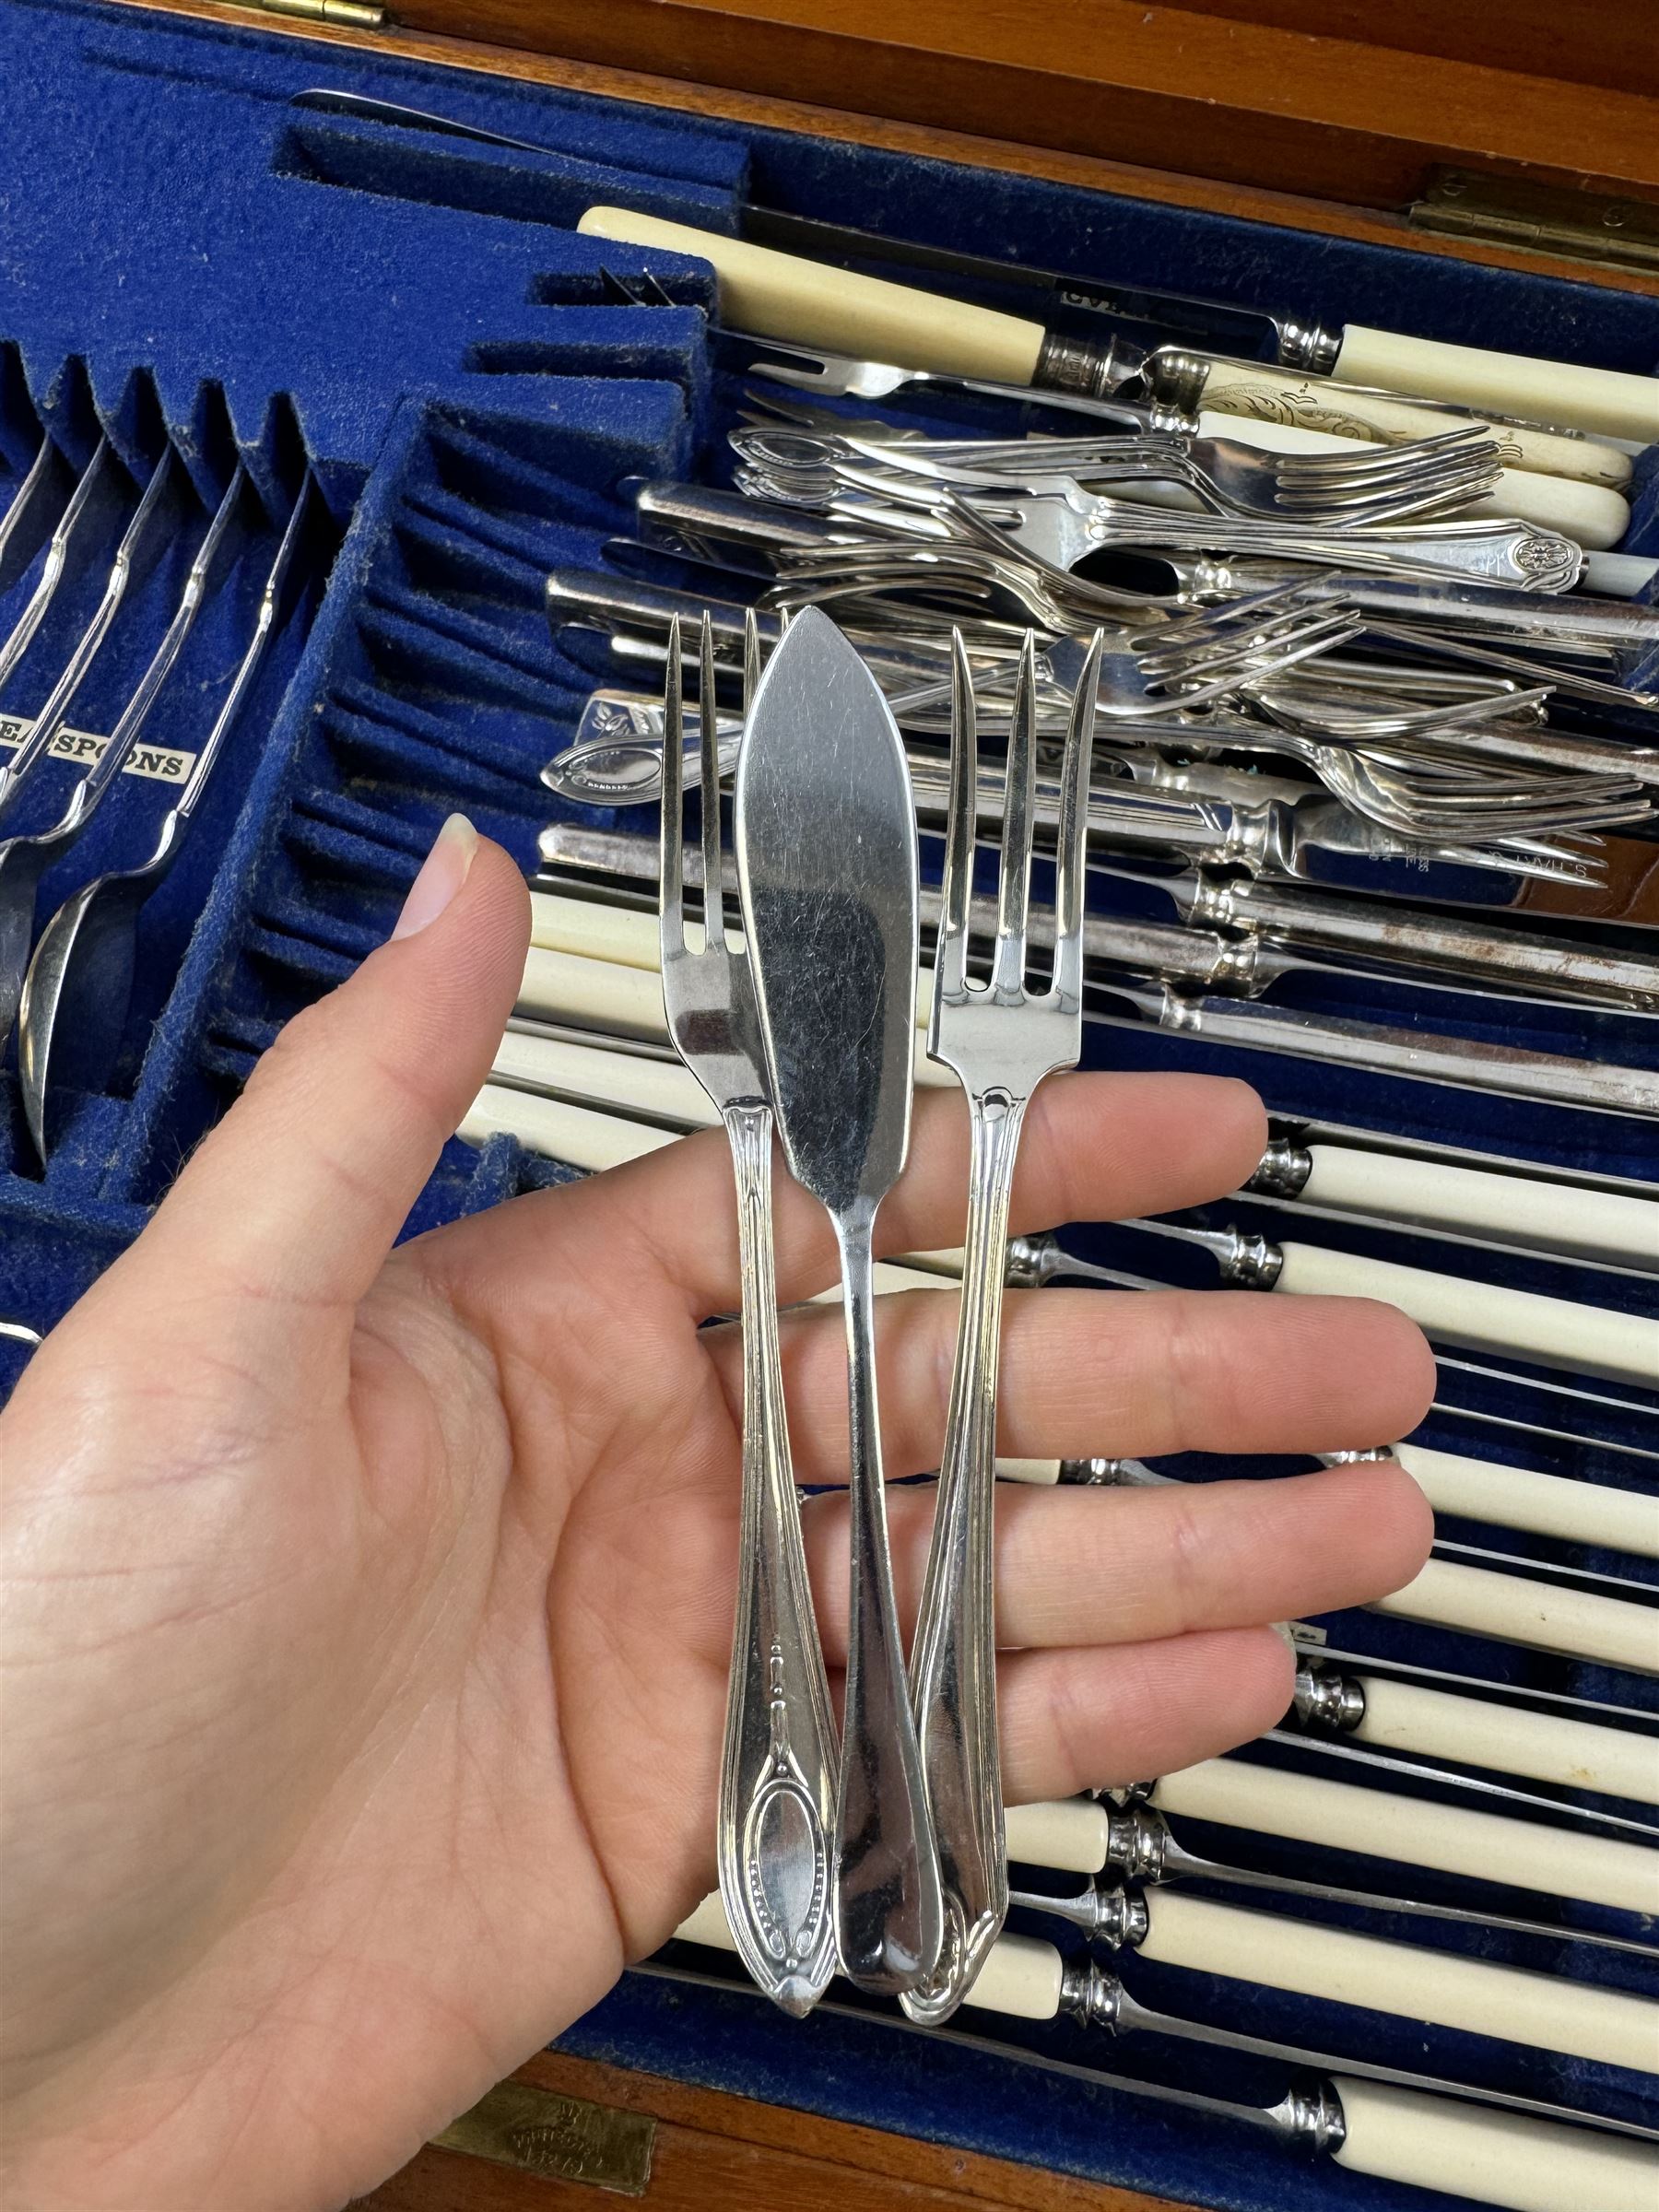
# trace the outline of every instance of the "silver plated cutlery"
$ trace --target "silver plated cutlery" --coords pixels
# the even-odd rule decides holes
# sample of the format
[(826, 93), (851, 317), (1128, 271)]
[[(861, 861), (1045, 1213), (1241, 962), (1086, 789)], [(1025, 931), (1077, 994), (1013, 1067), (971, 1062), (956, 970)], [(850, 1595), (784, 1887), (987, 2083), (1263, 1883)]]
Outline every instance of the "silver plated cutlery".
[[(747, 949), (733, 945), (719, 897), (703, 903), (700, 947), (688, 941), (681, 837), (682, 665), (677, 624), (667, 661), (661, 845), (660, 939), (664, 1000), (674, 1046), (718, 1110), (729, 1137), (736, 1192), (744, 1368), (742, 1499), (735, 1613), (717, 1826), (720, 1889), (743, 1959), (755, 1982), (786, 2011), (800, 2017), (812, 2007), (836, 1970), (836, 1944), (830, 1841), (836, 1815), (836, 1732), (808, 1579), (784, 1407), (772, 1253), (772, 1112), (756, 988)], [(721, 882), (721, 809), (712, 765), (714, 737), (712, 641), (705, 627), (700, 637), (698, 717), (706, 773), (701, 821), (701, 881)]]
[[(18, 1011), (19, 1081), (28, 1124), (41, 1159), (48, 1158), (57, 1101), (66, 1091), (101, 1088), (112, 1073), (129, 1011), (137, 952), (137, 924), (142, 907), (174, 865), (219, 755), (241, 713), (288, 598), (303, 572), (299, 552), (313, 495), (309, 476), (294, 502), (264, 586), (251, 636), (223, 701), (174, 804), (162, 818), (147, 857), (127, 867), (109, 869), (70, 894), (45, 924), (26, 973)], [(218, 549), (205, 542), (204, 552), (211, 564)], [(130, 730), (121, 742), (130, 751)]]
[[(57, 821), (39, 832), (11, 835), (0, 842), (0, 1035), (9, 1034), (20, 1000), (34, 929), (37, 892), (41, 875), (75, 842), (124, 765), (199, 615), (240, 551), (248, 487), (244, 466), (239, 462), (196, 551), (172, 618), (97, 759), (72, 788)], [(67, 679), (80, 656), (78, 653), (25, 745), (26, 753), (53, 711), (66, 711)], [(144, 497), (147, 502), (167, 466), (163, 461)], [(21, 753), (13, 772), (20, 778), (26, 762)]]
[(849, 1358), (851, 1567), (845, 1712), (834, 1832), (836, 1945), (845, 1971), (862, 1986), (893, 1994), (929, 1980), (939, 1959), (946, 1927), (938, 1861), (907, 1684), (888, 1544), (875, 1362), (872, 1237), (877, 1208), (902, 1168), (909, 1138), (916, 983), (917, 864), (913, 806), (901, 741), (881, 690), (847, 641), (821, 612), (808, 607), (793, 620), (758, 683), (737, 769), (735, 825), (746, 941), (754, 968), (774, 1114), (792, 1173), (830, 1213), (841, 1254)]
[(1025, 1110), (1045, 1075), (1076, 1065), (1082, 1046), (1084, 865), (1088, 787), (1100, 641), (1097, 636), (1077, 682), (1061, 781), (1049, 986), (1040, 993), (1029, 989), (1035, 735), (1035, 653), (1028, 638), (1016, 690), (1007, 759), (996, 926), (988, 980), (971, 979), (968, 967), (979, 785), (972, 676), (959, 638), (955, 648), (950, 786), (928, 1044), (930, 1055), (956, 1071), (969, 1100), (971, 1158), (963, 1287), (935, 1519), (912, 1665), (918, 1735), (939, 1851), (949, 1930), (936, 1976), (900, 1998), (913, 2018), (946, 2018), (963, 1999), (1001, 1929), (1007, 1904), (996, 1707), (994, 1549), (997, 1375), (1008, 1211)]

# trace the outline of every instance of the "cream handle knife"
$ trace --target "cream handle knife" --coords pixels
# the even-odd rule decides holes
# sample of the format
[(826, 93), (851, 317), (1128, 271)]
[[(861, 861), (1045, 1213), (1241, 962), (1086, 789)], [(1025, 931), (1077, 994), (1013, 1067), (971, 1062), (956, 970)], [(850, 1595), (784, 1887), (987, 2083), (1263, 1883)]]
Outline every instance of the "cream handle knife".
[[(722, 319), (753, 334), (940, 373), (1028, 385), (1038, 380), (1050, 335), (1041, 324), (624, 209), (594, 206), (577, 225), (582, 233), (703, 259), (719, 277)], [(1331, 372), (1344, 381), (1643, 442), (1659, 441), (1659, 379), (1453, 345), (1350, 324), (1345, 329)]]

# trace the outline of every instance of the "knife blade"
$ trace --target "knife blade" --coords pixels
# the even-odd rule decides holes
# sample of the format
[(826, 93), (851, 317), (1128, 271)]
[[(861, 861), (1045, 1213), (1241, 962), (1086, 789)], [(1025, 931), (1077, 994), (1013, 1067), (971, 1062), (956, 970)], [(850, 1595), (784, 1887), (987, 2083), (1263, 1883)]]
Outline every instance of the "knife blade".
[[(753, 207), (746, 211), (747, 236), (737, 239), (610, 206), (589, 206), (577, 226), (582, 233), (706, 261), (719, 279), (722, 322), (743, 332), (952, 374), (1100, 396), (1159, 374), (1149, 348), (1124, 336), (1115, 324), (1129, 321), (1157, 336), (1174, 329), (1225, 352), (1244, 352), (1345, 382), (1515, 414), (1525, 419), (1647, 442), (1659, 440), (1659, 379), (1457, 345), (1351, 324), (1335, 330), (1294, 312), (1245, 310), (1189, 295), (1152, 292), (1048, 271), (1032, 272), (1040, 288), (1025, 288), (1039, 307), (1084, 312), (1114, 325), (1104, 341), (1069, 336), (1053, 322), (1009, 314), (753, 242), (763, 223)], [(843, 258), (895, 259), (866, 233), (843, 230), (836, 247)], [(981, 264), (986, 281), (1010, 282), (1007, 264)]]
[(930, 1980), (939, 1957), (946, 1925), (939, 1865), (909, 1695), (888, 1541), (875, 1367), (872, 1235), (878, 1206), (902, 1168), (909, 1140), (918, 946), (918, 865), (913, 806), (902, 743), (882, 691), (850, 643), (818, 608), (797, 614), (770, 659), (757, 688), (736, 772), (735, 838), (746, 938), (754, 970), (777, 1126), (791, 1172), (830, 1212), (840, 1245), (849, 1355), (851, 1571), (843, 1745), (836, 1807), (833, 1907), (842, 1967), (861, 1986), (893, 1994)]

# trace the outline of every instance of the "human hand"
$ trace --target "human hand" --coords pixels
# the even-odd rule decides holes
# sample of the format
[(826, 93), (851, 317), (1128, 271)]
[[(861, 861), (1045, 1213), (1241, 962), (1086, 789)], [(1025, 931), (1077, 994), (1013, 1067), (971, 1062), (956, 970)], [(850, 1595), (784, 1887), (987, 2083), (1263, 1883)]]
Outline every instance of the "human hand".
[[(506, 855), (454, 824), (439, 842), (393, 941), (286, 1032), (135, 1243), (47, 1338), (0, 1421), (0, 1551), (7, 1784), (0, 1814), (1, 2088), (13, 2205), (31, 2208), (324, 2207), (362, 2192), (596, 1999), (712, 1886), (715, 1801), (737, 1544), (740, 1362), (735, 1330), (698, 1325), (736, 1305), (737, 1257), (726, 1139), (717, 1129), (583, 1184), (538, 1194), (389, 1250), (431, 1165), (482, 1080), (515, 994), (527, 934), (525, 888)], [(1380, 1595), (1417, 1571), (1430, 1534), (1424, 1500), (1397, 1467), (1366, 1464), (1286, 1480), (1137, 1492), (1010, 1490), (997, 1499), (1004, 1778), (1012, 1799), (1051, 1796), (1188, 1764), (1271, 1726), (1289, 1703), (1289, 1654), (1265, 1623)], [(1045, 1289), (1006, 1301), (1002, 1447), (1027, 1455), (1341, 1450), (1404, 1433), (1426, 1406), (1433, 1372), (1422, 1338), (1393, 1309), (1341, 1300)], [(1012, 1227), (1171, 1209), (1235, 1188), (1262, 1151), (1263, 1110), (1242, 1086), (1182, 1076), (1077, 1076), (1045, 1083), (1027, 1122)], [(882, 1302), (885, 1460), (895, 1476), (937, 1464), (956, 1300), (922, 1292)], [(879, 1218), (888, 1253), (960, 1242), (966, 1194), (966, 1115), (959, 1096), (919, 1098), (910, 1168)], [(784, 1358), (797, 1476), (810, 1485), (845, 1477), (844, 1346), (838, 1312), (786, 1315)], [(777, 1171), (779, 1291), (797, 1300), (836, 1278), (828, 1218)], [(830, 1666), (844, 1652), (845, 1505), (831, 1495), (806, 1509)], [(928, 1534), (925, 1491), (891, 1496), (900, 1609), (913, 1618)]]

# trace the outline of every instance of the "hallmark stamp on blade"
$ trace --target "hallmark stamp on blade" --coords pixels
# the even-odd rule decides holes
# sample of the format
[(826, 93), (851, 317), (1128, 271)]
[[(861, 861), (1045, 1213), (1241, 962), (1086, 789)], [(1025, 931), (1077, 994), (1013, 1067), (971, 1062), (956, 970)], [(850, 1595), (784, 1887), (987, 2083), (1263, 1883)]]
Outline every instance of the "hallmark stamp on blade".
[[(188, 778), (195, 758), (193, 752), (165, 746), (139, 744), (121, 772), (173, 784), (182, 784)], [(59, 730), (48, 749), (49, 757), (90, 768), (101, 757), (108, 745), (108, 736), (65, 727)], [(15, 750), (20, 747), (31, 724), (28, 717), (0, 713), (0, 748)]]

